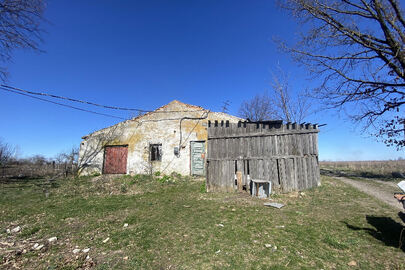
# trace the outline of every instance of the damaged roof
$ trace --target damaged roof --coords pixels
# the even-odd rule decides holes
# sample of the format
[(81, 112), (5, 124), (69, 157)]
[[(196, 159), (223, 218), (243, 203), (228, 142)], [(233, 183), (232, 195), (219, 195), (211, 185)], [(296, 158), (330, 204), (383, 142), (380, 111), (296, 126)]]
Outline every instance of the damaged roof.
[[(99, 132), (108, 129), (117, 125), (123, 124), (132, 121), (137, 121), (144, 117), (145, 117), (154, 113), (161, 112), (173, 113), (190, 112), (207, 111), (205, 112), (211, 113), (211, 111), (200, 106), (193, 105), (184, 103), (180, 101), (176, 100), (173, 100), (173, 101), (154, 110), (127, 120), (125, 120), (110, 126), (104, 128), (93, 132), (86, 135), (82, 137), (82, 139), (86, 139), (91, 135), (97, 132)], [(166, 110), (169, 108), (174, 105), (179, 105), (186, 108), (191, 110)], [(242, 120), (243, 119), (221, 112), (215, 112), (215, 114), (217, 114), (229, 116)]]

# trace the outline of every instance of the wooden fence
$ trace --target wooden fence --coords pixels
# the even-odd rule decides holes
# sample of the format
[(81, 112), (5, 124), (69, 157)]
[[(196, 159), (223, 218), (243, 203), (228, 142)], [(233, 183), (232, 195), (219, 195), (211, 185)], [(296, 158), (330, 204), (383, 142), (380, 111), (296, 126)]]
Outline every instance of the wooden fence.
[(302, 190), (320, 185), (320, 176), (318, 158), (318, 129), (317, 125), (282, 124), (281, 122), (245, 122), (233, 123), (216, 121), (208, 123), (207, 170), (207, 191), (233, 191), (238, 188), (236, 175), (242, 175), (241, 180), (243, 188), (249, 191), (250, 179), (262, 179), (271, 181), (273, 190), (284, 192)]

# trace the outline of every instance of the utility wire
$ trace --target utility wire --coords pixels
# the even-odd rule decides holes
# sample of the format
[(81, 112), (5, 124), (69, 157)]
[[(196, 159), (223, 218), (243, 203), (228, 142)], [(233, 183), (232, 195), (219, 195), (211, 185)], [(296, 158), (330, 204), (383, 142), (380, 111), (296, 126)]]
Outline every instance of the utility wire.
[[(120, 110), (131, 111), (135, 111), (143, 113), (153, 112), (158, 113), (182, 112), (196, 112), (194, 111), (185, 110), (173, 111), (155, 111), (145, 110), (133, 108), (117, 107), (115, 106), (103, 105), (88, 101), (80, 100), (67, 97), (60, 96), (47, 93), (45, 93), (30, 91), (10, 86), (2, 84), (0, 86), (4, 88), (6, 88), (10, 90), (14, 90), (16, 92), (40, 96), (45, 96), (60, 99), (67, 100), (72, 102), (76, 102), (90, 105), (109, 109)], [(196, 111), (206, 111), (203, 109), (199, 110)]]
[(128, 119), (112, 115), (103, 113), (96, 112), (94, 111), (88, 110), (73, 106), (57, 102), (34, 96), (20, 92), (15, 91), (11, 89), (4, 88), (2, 84), (0, 88), (0, 89), (6, 91), (25, 96), (35, 99), (50, 103), (66, 107), (77, 110), (95, 114), (109, 117), (124, 120), (128, 120)]

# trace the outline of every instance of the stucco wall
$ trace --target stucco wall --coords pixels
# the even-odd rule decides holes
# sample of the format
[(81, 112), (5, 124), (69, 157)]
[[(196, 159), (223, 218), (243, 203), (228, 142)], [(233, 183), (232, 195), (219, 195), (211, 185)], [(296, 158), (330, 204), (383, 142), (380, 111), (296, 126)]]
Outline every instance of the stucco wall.
[[(221, 113), (210, 112), (200, 107), (185, 104), (178, 101), (173, 101), (171, 103), (143, 116), (122, 122), (114, 126), (97, 131), (85, 137), (81, 144), (79, 156), (79, 164), (85, 165), (81, 171), (82, 175), (97, 173), (102, 173), (103, 162), (104, 158), (104, 147), (108, 145), (128, 145), (127, 174), (143, 174), (148, 173), (152, 170), (159, 171), (164, 174), (168, 174), (175, 172), (185, 175), (190, 174), (190, 141), (207, 141), (207, 124), (208, 120), (228, 120), (235, 123), (241, 119), (227, 114)], [(162, 160), (149, 162), (149, 144), (162, 144)], [(179, 147), (179, 156), (174, 155), (174, 147)], [(188, 118), (205, 118), (203, 119), (185, 119)]]

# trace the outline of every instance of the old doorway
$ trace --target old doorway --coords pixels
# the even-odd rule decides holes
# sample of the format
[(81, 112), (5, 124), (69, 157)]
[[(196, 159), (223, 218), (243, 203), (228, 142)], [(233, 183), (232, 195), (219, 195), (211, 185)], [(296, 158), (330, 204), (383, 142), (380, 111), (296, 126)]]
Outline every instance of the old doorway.
[(205, 141), (191, 141), (191, 169), (191, 174), (194, 175), (205, 175), (205, 168), (204, 164), (205, 156)]
[(122, 146), (105, 146), (103, 173), (106, 174), (126, 174), (127, 168), (127, 163), (128, 147), (129, 146), (126, 145)]

